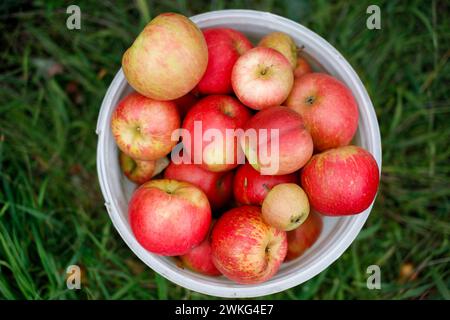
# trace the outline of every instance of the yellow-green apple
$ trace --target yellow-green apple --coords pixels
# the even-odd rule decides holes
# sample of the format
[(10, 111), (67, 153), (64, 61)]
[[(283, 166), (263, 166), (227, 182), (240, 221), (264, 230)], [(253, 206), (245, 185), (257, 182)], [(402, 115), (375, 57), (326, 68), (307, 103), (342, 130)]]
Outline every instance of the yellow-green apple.
[(137, 184), (142, 184), (146, 182), (163, 171), (169, 164), (169, 160), (165, 157), (155, 160), (144, 161), (142, 160), (136, 160), (130, 157), (124, 153), (120, 151), (119, 154), (119, 163), (122, 170), (126, 177), (131, 181)]
[(355, 134), (358, 124), (358, 109), (356, 101), (351, 92), (342, 82), (329, 75), (322, 73), (308, 73), (295, 79), (294, 86), (288, 98), (285, 103), (288, 107), (296, 111), (303, 117), (305, 124), (313, 139), (315, 148), (320, 151), (349, 144)]
[(308, 198), (306, 194), (300, 186), (294, 183), (283, 183), (277, 185), (270, 190), (264, 200), (261, 208), (263, 220), (268, 224), (278, 229), (286, 231), (290, 231), (300, 226), (308, 217), (310, 210)]
[(263, 47), (257, 47), (248, 51), (237, 60), (233, 68), (232, 75), (232, 86), (235, 93), (241, 102), (252, 109), (259, 110), (274, 106), (278, 106), (286, 100), (293, 85), (293, 70), (288, 60), (280, 53), (274, 49)]
[(296, 67), (294, 70), (294, 78), (298, 78), (307, 73), (311, 73), (312, 71), (312, 69), (310, 65), (307, 60), (303, 57), (298, 57)]
[(286, 232), (279, 230), (268, 225), (262, 220), (260, 208), (255, 206), (242, 206), (237, 208), (232, 209), (219, 218), (213, 229), (211, 245), (213, 262), (219, 271), (228, 278), (238, 283), (245, 284), (254, 284), (266, 281), (272, 277), (278, 270), (285, 257), (287, 250), (287, 239)]
[(193, 106), (184, 119), (182, 136), (184, 148), (192, 163), (199, 164), (206, 170), (217, 172), (227, 171), (235, 168), (238, 164), (238, 140), (234, 130), (241, 129), (251, 116), (250, 111), (236, 99), (230, 96), (222, 95), (212, 95), (201, 99), (198, 103)]
[(150, 98), (158, 100), (172, 100), (181, 97), (191, 91), (201, 79), (206, 69), (208, 61), (208, 50), (203, 34), (193, 22), (183, 15), (172, 13), (164, 13), (159, 15), (147, 24), (131, 46), (122, 57), (122, 67), (129, 84), (138, 92)]
[(175, 103), (168, 101), (157, 101), (134, 92), (130, 94), (120, 101), (112, 115), (111, 122), (112, 133), (119, 148), (126, 154), (134, 159), (141, 160), (155, 160), (168, 154), (178, 141), (172, 141), (172, 133), (180, 128), (180, 118)]
[(197, 96), (190, 92), (190, 93), (187, 94), (177, 99), (173, 100), (173, 101), (176, 105), (181, 119), (183, 119), (187, 113), (190, 109), (198, 100)]
[(273, 107), (260, 111), (249, 120), (245, 126), (245, 134), (240, 137), (241, 146), (244, 151), (249, 163), (258, 171), (264, 175), (283, 175), (292, 173), (303, 167), (311, 157), (313, 152), (313, 144), (312, 139), (305, 127), (301, 116), (293, 110), (283, 106)]
[[(181, 256), (180, 255), (180, 259), (186, 267), (190, 269), (199, 273), (211, 276), (217, 276), (221, 275), (220, 271), (216, 268), (212, 260), (211, 243), (210, 232), (200, 244), (196, 246), (187, 253)], [(214, 220), (211, 224), (210, 231), (214, 224)]]
[(332, 216), (354, 215), (362, 212), (370, 206), (376, 195), (379, 182), (379, 171), (377, 163), (371, 153), (360, 147), (351, 145), (328, 150), (322, 153), (314, 155), (309, 162), (303, 169), (301, 173), (301, 184), (308, 196), (312, 208), (322, 214)]
[(203, 31), (204, 36), (208, 47), (208, 65), (205, 73), (203, 77), (200, 81), (197, 87), (199, 93), (206, 95), (217, 94), (228, 94), (232, 93), (231, 78), (232, 69), (239, 56), (250, 50), (253, 46), (249, 40), (241, 33), (233, 29), (221, 28), (216, 28)]
[(291, 65), (292, 69), (295, 69), (297, 62), (297, 47), (293, 39), (288, 35), (282, 32), (272, 32), (263, 37), (259, 42), (258, 46), (262, 47), (266, 47), (274, 49), (284, 55)]
[(252, 167), (248, 162), (243, 165), (239, 166), (234, 177), (233, 188), (234, 196), (238, 203), (244, 205), (262, 205), (264, 199), (269, 191), (275, 186), (281, 183), (298, 183), (298, 175), (294, 173), (283, 175), (278, 175), (274, 176), (270, 175), (262, 175)]
[(211, 223), (211, 209), (206, 195), (197, 187), (189, 183), (166, 179), (155, 179), (143, 184), (133, 193), (128, 209), (130, 226), (138, 242), (147, 250), (154, 253), (167, 256), (176, 256), (185, 254), (203, 241), (207, 234)]
[(301, 256), (308, 249), (316, 242), (319, 237), (322, 230), (323, 224), (321, 216), (313, 210), (311, 210), (307, 218), (299, 227), (294, 230), (287, 232), (288, 249), (285, 261), (289, 261)]
[(174, 179), (180, 181), (185, 181), (197, 186), (206, 194), (213, 210), (216, 210), (221, 208), (228, 203), (231, 198), (232, 192), (233, 171), (221, 172), (212, 172), (204, 169), (200, 166), (195, 164), (187, 164), (183, 163), (177, 164), (171, 162), (164, 172), (164, 178), (169, 179)]

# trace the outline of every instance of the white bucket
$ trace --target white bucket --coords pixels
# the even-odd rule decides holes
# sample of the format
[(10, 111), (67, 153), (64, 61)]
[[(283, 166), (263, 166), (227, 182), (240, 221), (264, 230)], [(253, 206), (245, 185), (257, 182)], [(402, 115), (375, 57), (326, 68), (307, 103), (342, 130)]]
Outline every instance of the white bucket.
[[(96, 131), (98, 135), (97, 164), (99, 179), (107, 210), (115, 227), (128, 246), (141, 260), (156, 272), (173, 282), (188, 289), (210, 295), (224, 297), (253, 297), (266, 295), (282, 291), (300, 284), (320, 273), (340, 257), (357, 236), (371, 211), (372, 205), (364, 212), (356, 216), (335, 218), (324, 217), (324, 228), (318, 241), (301, 257), (288, 263), (283, 264), (278, 273), (269, 281), (255, 285), (240, 285), (228, 280), (224, 277), (209, 277), (178, 267), (172, 258), (162, 257), (146, 251), (135, 239), (128, 223), (127, 204), (134, 185), (128, 182), (121, 172), (118, 161), (117, 148), (110, 127), (110, 117), (119, 100), (132, 90), (120, 69), (109, 88), (102, 103)], [(272, 31), (281, 31), (290, 35), (299, 47), (304, 46), (304, 50), (316, 70), (323, 70), (343, 81), (352, 91), (358, 103), (360, 116), (358, 129), (354, 143), (363, 147), (372, 153), (381, 169), (381, 146), (379, 128), (372, 103), (359, 77), (340, 53), (322, 38), (305, 27), (285, 18), (269, 13), (247, 10), (224, 10), (197, 15), (191, 18), (200, 28), (228, 27), (236, 29), (244, 33), (253, 41)]]

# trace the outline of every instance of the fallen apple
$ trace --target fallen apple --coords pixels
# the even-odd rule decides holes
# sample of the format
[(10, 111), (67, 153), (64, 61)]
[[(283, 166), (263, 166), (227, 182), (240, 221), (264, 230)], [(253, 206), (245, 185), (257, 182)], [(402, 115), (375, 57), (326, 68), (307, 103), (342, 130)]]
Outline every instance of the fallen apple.
[(133, 194), (130, 201), (128, 210), (130, 226), (138, 242), (148, 251), (165, 256), (173, 256), (184, 255), (205, 239), (211, 223), (211, 210), (207, 197), (200, 189), (189, 183), (166, 179), (156, 179), (148, 182), (140, 186)]
[(312, 209), (306, 220), (297, 228), (291, 231), (287, 232), (288, 249), (285, 261), (289, 261), (299, 257), (303, 255), (307, 249), (309, 249), (316, 242), (319, 237), (323, 227), (322, 217)]
[(254, 284), (266, 281), (272, 277), (278, 270), (285, 257), (287, 250), (286, 232), (278, 230), (264, 223), (261, 216), (260, 208), (255, 206), (242, 206), (231, 210), (227, 212), (218, 220), (213, 229), (211, 244), (213, 261), (218, 270), (228, 278), (238, 283), (245, 284)]
[(257, 171), (248, 163), (238, 167), (235, 175), (233, 185), (234, 196), (238, 203), (244, 205), (262, 205), (264, 199), (269, 191), (275, 186), (281, 183), (298, 183), (298, 177), (296, 173), (293, 173), (285, 175), (278, 175), (274, 176), (270, 175), (262, 175)]
[(275, 186), (269, 191), (263, 202), (261, 210), (264, 222), (280, 230), (290, 231), (300, 226), (308, 217), (310, 210), (308, 198), (306, 194), (300, 186), (294, 183), (283, 183)]
[(200, 81), (197, 87), (199, 93), (206, 95), (217, 94), (227, 94), (232, 93), (231, 78), (232, 69), (236, 61), (240, 56), (253, 47), (250, 41), (241, 33), (233, 29), (221, 28), (204, 30), (203, 32), (208, 48), (208, 65), (205, 73), (203, 77)]
[(301, 173), (301, 184), (308, 196), (312, 208), (322, 214), (332, 216), (354, 215), (362, 212), (368, 208), (375, 198), (379, 182), (379, 172), (377, 163), (373, 156), (369, 152), (362, 148), (357, 146), (344, 146), (346, 147), (335, 148), (313, 156), (309, 162), (303, 169)]
[(150, 98), (158, 100), (171, 100), (179, 98), (191, 91), (201, 79), (206, 69), (208, 61), (208, 50), (203, 34), (193, 22), (183, 15), (172, 13), (164, 13), (159, 15), (147, 24), (131, 46), (124, 54), (122, 60), (122, 68), (128, 83), (138, 92)]
[(232, 195), (233, 171), (223, 172), (212, 172), (204, 169), (200, 166), (195, 164), (183, 164), (185, 163), (177, 164), (171, 162), (164, 172), (164, 178), (168, 179), (172, 179), (180, 181), (185, 181), (197, 186), (206, 194), (213, 210), (216, 210), (221, 208), (228, 203)]
[(308, 73), (295, 79), (293, 88), (285, 103), (290, 108), (296, 111), (303, 117), (305, 124), (313, 139), (315, 149), (321, 151), (346, 145), (350, 143), (356, 132), (358, 124), (358, 109), (356, 101), (353, 96), (351, 91), (340, 81), (324, 73)]
[(248, 51), (237, 60), (233, 68), (231, 81), (233, 89), (236, 95), (241, 102), (252, 109), (259, 110), (274, 106), (278, 106), (286, 100), (293, 85), (293, 70), (288, 60), (280, 53), (274, 49), (263, 47), (257, 47)]
[(297, 64), (297, 48), (296, 44), (292, 38), (288, 35), (282, 32), (272, 32), (263, 37), (259, 42), (258, 46), (262, 47), (266, 47), (274, 49), (284, 55), (291, 65), (292, 69), (295, 69)]

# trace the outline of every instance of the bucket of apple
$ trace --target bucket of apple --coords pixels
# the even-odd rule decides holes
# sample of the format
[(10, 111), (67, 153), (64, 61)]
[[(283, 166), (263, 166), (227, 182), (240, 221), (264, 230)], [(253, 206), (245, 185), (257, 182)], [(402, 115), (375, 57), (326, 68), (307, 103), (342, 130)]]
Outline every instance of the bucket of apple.
[(377, 119), (369, 97), (357, 74), (340, 54), (322, 38), (299, 24), (273, 14), (246, 10), (226, 10), (197, 15), (189, 19), (179, 14), (167, 13), (157, 16), (146, 26), (123, 56), (122, 67), (109, 87), (102, 104), (97, 127), (98, 140), (97, 159), (99, 180), (108, 212), (115, 227), (132, 251), (152, 269), (176, 284), (198, 292), (221, 297), (253, 297), (279, 292), (302, 283), (324, 270), (343, 253), (357, 236), (369, 214), (378, 188), (381, 164), (381, 145)]

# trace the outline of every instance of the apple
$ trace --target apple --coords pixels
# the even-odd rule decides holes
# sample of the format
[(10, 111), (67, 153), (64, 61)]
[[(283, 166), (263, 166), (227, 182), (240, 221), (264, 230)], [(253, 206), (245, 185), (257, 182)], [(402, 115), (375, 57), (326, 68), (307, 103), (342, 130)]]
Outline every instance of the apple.
[(360, 147), (351, 145), (328, 150), (322, 153), (314, 155), (307, 165), (303, 169), (301, 175), (301, 184), (308, 196), (312, 208), (322, 214), (332, 216), (339, 216), (352, 215), (360, 213), (367, 209), (373, 201), (376, 195), (379, 183), (379, 171), (377, 163), (371, 153)]
[[(192, 163), (199, 164), (205, 169), (210, 171), (219, 172), (231, 170), (237, 166), (238, 154), (238, 140), (234, 134), (234, 130), (241, 129), (251, 116), (250, 111), (236, 99), (232, 97), (224, 95), (211, 95), (200, 100), (197, 104), (193, 106), (184, 119), (182, 128), (184, 129), (182, 135), (184, 150), (190, 159)], [(215, 133), (219, 136), (207, 136), (208, 131), (211, 133)], [(234, 135), (227, 138), (227, 129)], [(197, 125), (198, 130), (195, 130)]]
[(189, 183), (166, 179), (155, 179), (141, 185), (132, 195), (128, 209), (130, 226), (138, 242), (148, 251), (165, 256), (173, 256), (184, 255), (206, 238), (211, 222), (211, 210), (207, 197), (200, 189)]
[(290, 108), (296, 111), (303, 117), (305, 124), (313, 139), (315, 148), (319, 151), (323, 151), (327, 149), (348, 145), (354, 136), (356, 132), (358, 124), (358, 107), (356, 101), (351, 92), (342, 82), (329, 75), (322, 73), (308, 73), (295, 79), (294, 86), (285, 104)]
[(229, 210), (218, 220), (213, 229), (211, 244), (213, 261), (218, 270), (229, 279), (241, 284), (254, 284), (263, 282), (271, 278), (278, 270), (285, 257), (287, 250), (287, 239), (286, 232), (278, 230), (268, 225), (262, 220), (260, 208), (255, 206), (243, 206)]
[(321, 216), (313, 210), (311, 210), (307, 218), (299, 227), (294, 230), (287, 232), (288, 249), (285, 261), (289, 261), (301, 256), (308, 249), (316, 242), (319, 237), (323, 227), (323, 224)]
[(207, 196), (213, 211), (221, 208), (228, 203), (231, 198), (232, 193), (233, 173), (232, 171), (224, 172), (212, 172), (204, 169), (200, 166), (195, 164), (186, 164), (182, 163), (178, 164), (171, 162), (164, 172), (164, 178), (188, 182), (200, 188)]
[(140, 160), (136, 160), (130, 157), (124, 153), (120, 151), (119, 154), (119, 163), (122, 170), (126, 177), (131, 181), (137, 184), (142, 184), (146, 182), (163, 171), (167, 167), (169, 163), (168, 159), (165, 157), (155, 160), (146, 161)]
[(219, 94), (228, 94), (232, 93), (231, 78), (232, 69), (239, 56), (250, 50), (253, 46), (249, 40), (241, 33), (232, 29), (220, 28), (204, 30), (203, 32), (208, 48), (208, 65), (205, 74), (197, 86), (198, 92), (204, 95)]
[(257, 47), (248, 51), (237, 60), (233, 68), (231, 81), (233, 89), (236, 95), (241, 102), (252, 109), (259, 110), (274, 106), (278, 106), (286, 100), (293, 85), (293, 70), (288, 60), (280, 53), (272, 48), (261, 47)]
[(272, 32), (263, 37), (259, 42), (258, 46), (271, 48), (276, 50), (285, 56), (285, 57), (289, 62), (292, 68), (295, 69), (297, 64), (297, 48), (296, 44), (292, 38), (288, 35), (282, 32)]
[(296, 66), (294, 70), (294, 78), (297, 78), (302, 76), (307, 73), (311, 73), (312, 71), (312, 69), (310, 65), (306, 59), (302, 57), (298, 57)]
[[(293, 110), (283, 106), (273, 107), (260, 111), (249, 120), (245, 126), (245, 134), (241, 136), (240, 140), (241, 146), (250, 164), (258, 171), (264, 175), (283, 175), (292, 173), (303, 167), (311, 157), (313, 152), (313, 144), (312, 139), (305, 127), (301, 116)], [(251, 132), (256, 133), (252, 136)]]
[[(221, 275), (220, 271), (216, 268), (212, 260), (212, 258), (210, 232), (209, 232), (205, 239), (198, 245), (196, 246), (187, 253), (181, 256), (180, 255), (180, 259), (185, 266), (191, 270), (195, 271), (199, 273), (211, 276), (217, 276)], [(210, 231), (211, 231), (214, 224), (214, 220), (211, 224)]]
[(275, 176), (267, 175), (262, 175), (257, 171), (248, 163), (238, 167), (234, 178), (233, 185), (234, 196), (239, 204), (254, 205), (262, 205), (264, 199), (269, 191), (275, 186), (281, 183), (298, 183), (297, 173), (293, 173), (285, 175), (279, 175)]
[(203, 34), (193, 22), (183, 15), (172, 13), (164, 13), (159, 15), (147, 24), (131, 46), (124, 54), (122, 58), (122, 68), (128, 83), (137, 91), (143, 95), (156, 100), (173, 100), (181, 97), (191, 91), (201, 79), (206, 69), (208, 61), (208, 50)]
[(189, 93), (177, 99), (173, 100), (177, 107), (177, 109), (181, 119), (183, 119), (187, 113), (190, 109), (198, 100), (197, 96), (192, 93)]
[(180, 128), (180, 118), (175, 103), (168, 101), (159, 101), (148, 98), (135, 92), (130, 94), (120, 101), (112, 115), (111, 122), (112, 133), (120, 150), (134, 159), (141, 160), (154, 160), (166, 156), (177, 143), (171, 139), (172, 133)]
[(308, 217), (310, 210), (308, 198), (306, 194), (300, 186), (294, 183), (283, 183), (277, 185), (270, 190), (263, 202), (261, 210), (263, 219), (266, 223), (278, 229), (286, 231), (290, 231), (300, 226)]

